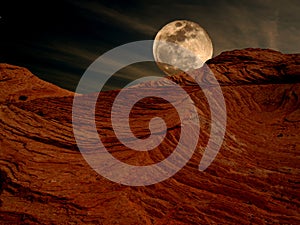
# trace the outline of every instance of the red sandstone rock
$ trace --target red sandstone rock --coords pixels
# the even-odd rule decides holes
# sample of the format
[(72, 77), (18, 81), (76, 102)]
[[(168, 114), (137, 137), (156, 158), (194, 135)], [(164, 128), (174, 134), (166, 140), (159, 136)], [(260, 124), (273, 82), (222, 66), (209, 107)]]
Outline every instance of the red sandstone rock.
[[(215, 74), (222, 88), (227, 106), (227, 127), (224, 142), (215, 160), (203, 173), (197, 169), (209, 136), (210, 122), (209, 111), (205, 97), (202, 92), (186, 74), (180, 74), (170, 79), (182, 85), (198, 107), (201, 120), (201, 130), (198, 147), (189, 163), (174, 176), (160, 183), (144, 187), (130, 187), (114, 183), (97, 174), (85, 161), (78, 150), (74, 139), (71, 120), (73, 94), (37, 78), (26, 69), (5, 64), (0, 64), (0, 224), (300, 224), (300, 218), (300, 106), (300, 55), (286, 55), (270, 50), (246, 49), (223, 53), (207, 63)], [(160, 161), (170, 154), (176, 145), (180, 132), (176, 110), (164, 101), (149, 98), (142, 101), (133, 108), (131, 122), (133, 132), (140, 137), (148, 134), (147, 122), (159, 112), (152, 105), (157, 104), (169, 128), (167, 137), (159, 147), (149, 152), (135, 152), (120, 144), (115, 136), (110, 123), (110, 107), (118, 91), (102, 92), (98, 101), (97, 122), (100, 136), (105, 145), (115, 157), (125, 162), (136, 165), (146, 165)], [(155, 81), (140, 85), (147, 90), (159, 91), (156, 86), (167, 85), (160, 81)], [(194, 72), (202, 79), (200, 70)]]

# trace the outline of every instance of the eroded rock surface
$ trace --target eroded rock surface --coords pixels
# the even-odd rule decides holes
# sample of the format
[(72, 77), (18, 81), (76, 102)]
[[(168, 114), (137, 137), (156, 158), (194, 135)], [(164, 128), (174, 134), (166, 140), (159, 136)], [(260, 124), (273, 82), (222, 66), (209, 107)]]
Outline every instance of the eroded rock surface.
[[(198, 165), (209, 137), (210, 125), (210, 115), (208, 105), (203, 93), (194, 81), (185, 74), (180, 74), (170, 79), (180, 84), (189, 94), (197, 107), (201, 121), (201, 130), (197, 149), (188, 164), (174, 176), (160, 183), (144, 187), (131, 187), (112, 182), (96, 173), (86, 162), (78, 150), (73, 134), (72, 125), (72, 108), (73, 94), (37, 78), (26, 69), (5, 64), (0, 64), (0, 224), (300, 224), (300, 218), (300, 77), (300, 54), (288, 55), (269, 50), (253, 49), (246, 49), (222, 53), (207, 63), (216, 76), (222, 88), (227, 108), (227, 126), (224, 142), (215, 160), (203, 173), (198, 170)], [(120, 143), (113, 133), (110, 118), (110, 108), (118, 91), (102, 92), (98, 100), (96, 118), (99, 135), (105, 146), (113, 156), (127, 163), (135, 165), (147, 165), (161, 161), (176, 147), (180, 133), (180, 124), (176, 110), (165, 101), (154, 98), (147, 98), (137, 104), (132, 110), (131, 127), (136, 136), (141, 138), (149, 136), (148, 121), (155, 116), (162, 116), (168, 127), (168, 133), (164, 141), (157, 148), (147, 152), (132, 151)], [(165, 82), (154, 81), (139, 86), (146, 91), (161, 92), (169, 91)], [(205, 78), (199, 70), (192, 72), (205, 82)], [(135, 94), (135, 87), (130, 90)]]

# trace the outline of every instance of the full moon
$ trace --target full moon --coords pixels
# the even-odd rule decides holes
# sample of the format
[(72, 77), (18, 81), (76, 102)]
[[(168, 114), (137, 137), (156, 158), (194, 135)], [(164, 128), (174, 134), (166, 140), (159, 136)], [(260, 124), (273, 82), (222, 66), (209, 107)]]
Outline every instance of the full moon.
[[(173, 75), (182, 71), (178, 67), (186, 71), (202, 67), (205, 62), (212, 57), (213, 51), (213, 47), (212, 42), (207, 32), (199, 25), (197, 23), (185, 20), (176, 20), (165, 25), (157, 34), (154, 41), (153, 48), (153, 52), (154, 58), (158, 66), (162, 71), (168, 75)], [(160, 62), (161, 60), (171, 62), (170, 65)], [(173, 43), (173, 46), (180, 46), (180, 49), (172, 46), (164, 43)], [(186, 51), (182, 51), (182, 49), (186, 49)], [(173, 66), (178, 65), (180, 66)]]

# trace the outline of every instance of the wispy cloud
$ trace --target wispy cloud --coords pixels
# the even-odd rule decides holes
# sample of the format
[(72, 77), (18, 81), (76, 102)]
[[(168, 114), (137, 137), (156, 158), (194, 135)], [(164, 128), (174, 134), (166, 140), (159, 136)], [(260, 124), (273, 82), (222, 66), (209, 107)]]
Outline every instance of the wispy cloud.
[(151, 35), (155, 34), (156, 30), (156, 29), (148, 24), (147, 24), (142, 20), (131, 15), (125, 14), (118, 11), (114, 9), (106, 7), (104, 5), (96, 3), (97, 2), (84, 2), (72, 1), (71, 3), (84, 10), (87, 11), (89, 15), (93, 15), (95, 20), (97, 20), (97, 18), (101, 18), (105, 17), (109, 19), (109, 23), (114, 23), (120, 26), (127, 27), (128, 29), (132, 29), (136, 31), (144, 34)]

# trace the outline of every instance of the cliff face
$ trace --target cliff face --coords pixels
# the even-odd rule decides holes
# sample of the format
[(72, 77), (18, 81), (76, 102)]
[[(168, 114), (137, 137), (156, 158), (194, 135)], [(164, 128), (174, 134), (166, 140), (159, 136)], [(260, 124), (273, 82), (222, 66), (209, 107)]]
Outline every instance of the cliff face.
[[(183, 73), (169, 79), (182, 85), (198, 107), (201, 120), (201, 131), (197, 149), (188, 164), (174, 176), (160, 183), (144, 187), (132, 187), (114, 183), (97, 174), (85, 161), (77, 148), (72, 129), (72, 108), (73, 94), (36, 78), (26, 69), (5, 64), (0, 65), (0, 224), (252, 224), (300, 224), (300, 218), (300, 98), (300, 55), (286, 55), (270, 50), (246, 49), (223, 53), (207, 63), (217, 77), (223, 92), (227, 109), (227, 126), (224, 142), (215, 160), (203, 173), (198, 170), (198, 165), (209, 137), (210, 123), (209, 109), (204, 95), (197, 85)], [(135, 152), (120, 144), (114, 134), (110, 121), (110, 108), (118, 91), (101, 92), (98, 104), (99, 113), (96, 118), (99, 135), (113, 156), (125, 162), (135, 165), (146, 165), (160, 161), (170, 154), (176, 145), (181, 131), (176, 110), (166, 102), (158, 99), (145, 99), (135, 106), (132, 111), (131, 126), (133, 133), (141, 137), (148, 135), (147, 124), (158, 113), (163, 115), (169, 130), (164, 142), (151, 152)], [(157, 80), (140, 86), (146, 90), (160, 91), (156, 88), (165, 84)]]

